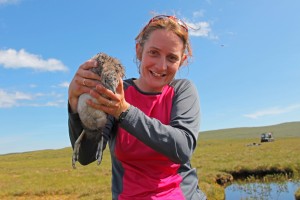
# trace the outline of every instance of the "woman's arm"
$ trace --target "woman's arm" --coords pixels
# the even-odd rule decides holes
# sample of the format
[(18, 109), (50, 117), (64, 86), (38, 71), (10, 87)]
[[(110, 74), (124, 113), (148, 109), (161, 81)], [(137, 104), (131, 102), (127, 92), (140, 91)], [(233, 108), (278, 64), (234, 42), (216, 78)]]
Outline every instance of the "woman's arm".
[(188, 162), (196, 146), (196, 143), (198, 136), (200, 124), (200, 105), (198, 93), (194, 85), (189, 80), (179, 80), (173, 82), (171, 86), (173, 86), (175, 90), (175, 94), (172, 107), (170, 124), (166, 125), (160, 122), (159, 120), (146, 116), (142, 111), (135, 107), (131, 107), (126, 117), (121, 123), (121, 127), (150, 147), (170, 158), (174, 163), (184, 163)]

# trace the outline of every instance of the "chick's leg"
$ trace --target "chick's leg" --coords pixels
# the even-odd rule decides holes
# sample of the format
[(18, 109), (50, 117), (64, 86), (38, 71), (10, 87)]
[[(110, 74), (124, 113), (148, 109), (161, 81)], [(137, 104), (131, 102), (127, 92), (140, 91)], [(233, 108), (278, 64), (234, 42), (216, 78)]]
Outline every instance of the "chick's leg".
[(75, 143), (74, 146), (72, 158), (72, 165), (74, 169), (76, 169), (75, 164), (78, 159), (79, 155), (79, 151), (81, 143), (82, 140), (85, 134), (85, 131), (83, 130), (78, 138)]
[(103, 150), (103, 136), (101, 136), (100, 139), (100, 141), (99, 141), (96, 153), (96, 157), (97, 163), (99, 166), (102, 160)]

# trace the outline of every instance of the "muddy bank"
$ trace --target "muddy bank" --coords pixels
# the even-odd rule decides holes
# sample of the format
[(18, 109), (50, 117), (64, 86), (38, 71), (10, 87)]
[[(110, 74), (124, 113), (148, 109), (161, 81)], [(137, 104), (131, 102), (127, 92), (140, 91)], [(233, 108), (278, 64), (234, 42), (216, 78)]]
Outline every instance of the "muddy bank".
[(255, 169), (241, 169), (234, 171), (226, 171), (223, 173), (217, 174), (216, 179), (215, 177), (215, 182), (222, 186), (230, 184), (234, 181), (240, 181), (255, 180), (268, 181), (269, 179), (274, 180), (274, 179), (287, 180), (294, 178), (294, 174), (299, 174), (294, 172), (296, 171), (290, 168), (282, 168), (270, 167), (272, 168), (268, 168), (264, 169), (263, 168)]

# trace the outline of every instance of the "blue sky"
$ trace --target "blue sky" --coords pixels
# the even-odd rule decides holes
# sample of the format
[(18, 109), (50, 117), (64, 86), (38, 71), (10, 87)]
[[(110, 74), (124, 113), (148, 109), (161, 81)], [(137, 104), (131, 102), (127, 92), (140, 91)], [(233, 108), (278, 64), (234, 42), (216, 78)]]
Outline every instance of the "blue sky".
[(235, 0), (224, 1), (206, 0), (124, 1), (104, 1), (88, 0), (84, 1), (52, 0), (0, 0), (0, 135), (0, 154), (45, 149), (56, 149), (70, 146), (67, 123), (67, 87), (80, 64), (98, 52), (104, 52), (119, 59), (126, 68), (126, 78), (138, 77), (137, 68), (135, 61), (135, 49), (134, 38), (151, 17), (153, 13), (175, 15), (185, 21), (191, 27), (197, 27), (199, 30), (190, 30), (191, 41), (194, 55), (188, 67), (182, 68), (177, 77), (191, 79), (197, 87), (200, 96), (202, 120), (201, 131), (226, 128), (264, 126), (293, 121), (300, 121), (300, 12), (300, 0), (262, 0), (243, 1)]

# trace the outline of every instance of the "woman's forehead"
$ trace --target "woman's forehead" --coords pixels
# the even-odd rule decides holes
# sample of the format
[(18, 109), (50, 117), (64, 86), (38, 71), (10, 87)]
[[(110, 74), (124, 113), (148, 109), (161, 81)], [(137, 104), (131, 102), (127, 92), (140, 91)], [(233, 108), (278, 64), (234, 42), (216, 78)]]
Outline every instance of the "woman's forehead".
[(169, 49), (173, 51), (179, 51), (181, 52), (183, 48), (183, 42), (176, 34), (171, 31), (163, 30), (154, 30), (150, 35), (148, 39), (145, 43), (145, 46), (150, 47), (159, 48), (157, 49), (165, 48)]

